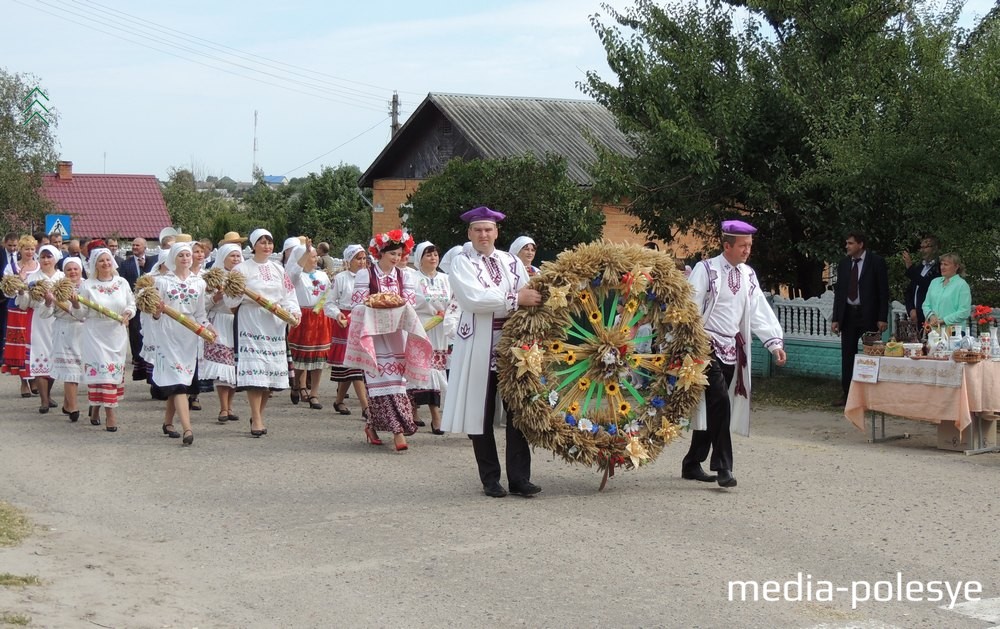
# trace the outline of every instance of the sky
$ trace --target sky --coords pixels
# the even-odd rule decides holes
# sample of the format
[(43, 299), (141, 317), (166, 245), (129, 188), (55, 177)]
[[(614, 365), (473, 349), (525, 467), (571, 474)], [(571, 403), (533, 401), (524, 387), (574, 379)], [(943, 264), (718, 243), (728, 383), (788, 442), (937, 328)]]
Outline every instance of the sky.
[[(256, 162), (266, 175), (303, 176), (327, 166), (354, 164), (364, 172), (385, 146), (390, 137), (389, 100), (397, 91), (403, 123), (429, 92), (585, 99), (578, 85), (589, 71), (614, 79), (589, 18), (597, 13), (605, 24), (612, 22), (599, 0), (502, 0), (342, 1), (286, 0), (271, 2), (216, 0), (158, 2), (111, 0), (0, 0), (0, 68), (36, 76), (59, 117), (55, 133), (61, 158), (72, 161), (74, 173), (150, 173), (164, 180), (171, 168), (191, 168), (198, 178), (228, 176), (243, 182), (252, 176), (256, 111)], [(993, 7), (993, 0), (969, 0), (962, 20), (970, 22)], [(606, 0), (605, 4), (621, 9), (632, 6), (629, 0)]]

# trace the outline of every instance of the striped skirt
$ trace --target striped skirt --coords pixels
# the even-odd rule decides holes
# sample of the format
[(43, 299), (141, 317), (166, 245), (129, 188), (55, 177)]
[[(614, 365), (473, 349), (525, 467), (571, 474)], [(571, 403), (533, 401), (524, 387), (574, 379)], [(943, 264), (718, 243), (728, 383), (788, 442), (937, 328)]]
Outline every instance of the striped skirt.
[(6, 337), (3, 355), (3, 364), (0, 371), (28, 379), (30, 378), (29, 366), (31, 324), (33, 309), (23, 310), (11, 304), (8, 309)]
[(346, 312), (345, 316), (348, 320), (348, 325), (342, 327), (339, 323), (333, 322), (332, 328), (333, 332), (330, 352), (328, 356), (328, 361), (330, 365), (330, 380), (336, 382), (347, 382), (364, 380), (363, 370), (345, 368), (343, 363), (346, 352), (349, 329), (350, 312)]
[(321, 369), (326, 366), (326, 359), (331, 347), (332, 321), (322, 313), (317, 314), (313, 312), (311, 308), (303, 308), (302, 313), (302, 318), (299, 325), (289, 330), (288, 339), (292, 365), (298, 370), (310, 370)]

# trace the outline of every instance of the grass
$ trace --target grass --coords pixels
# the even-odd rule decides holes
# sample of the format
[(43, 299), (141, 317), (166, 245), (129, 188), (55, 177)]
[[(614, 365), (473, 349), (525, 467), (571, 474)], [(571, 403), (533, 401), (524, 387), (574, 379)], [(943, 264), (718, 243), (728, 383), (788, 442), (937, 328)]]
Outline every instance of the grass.
[(0, 586), (7, 587), (19, 587), (35, 585), (41, 585), (42, 581), (38, 577), (33, 575), (23, 576), (16, 575), (9, 573), (0, 573)]
[(774, 406), (792, 410), (821, 410), (828, 411), (835, 410), (830, 403), (843, 397), (841, 386), (839, 379), (821, 378), (813, 378), (802, 376), (775, 376), (770, 378), (757, 377), (752, 380), (751, 400), (756, 404)]
[(32, 528), (29, 520), (18, 510), (6, 502), (0, 501), (0, 547), (16, 545), (30, 533)]
[(5, 625), (25, 626), (29, 625), (31, 621), (31, 617), (21, 614), (11, 614), (3, 612), (0, 612), (0, 624)]

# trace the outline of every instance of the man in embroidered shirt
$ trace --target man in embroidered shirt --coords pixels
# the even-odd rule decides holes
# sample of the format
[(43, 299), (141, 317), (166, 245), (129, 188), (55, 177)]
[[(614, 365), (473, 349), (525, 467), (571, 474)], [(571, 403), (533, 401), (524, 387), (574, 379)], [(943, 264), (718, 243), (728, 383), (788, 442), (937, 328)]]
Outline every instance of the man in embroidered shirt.
[[(689, 450), (682, 463), (682, 478), (707, 482), (717, 481), (721, 487), (735, 487), (737, 483), (732, 474), (733, 458), (730, 431), (749, 436), (750, 353), (751, 333), (755, 334), (772, 354), (777, 365), (782, 366), (786, 360), (781, 326), (764, 295), (754, 272), (746, 263), (751, 251), (755, 228), (743, 221), (731, 220), (722, 222), (723, 254), (697, 264), (688, 278), (693, 287), (693, 298), (701, 313), (703, 323), (711, 342), (711, 362), (706, 372), (708, 384), (705, 390), (705, 398), (692, 419), (693, 433)], [(700, 466), (708, 457), (711, 449), (710, 469), (718, 475), (709, 475)]]
[[(469, 241), (451, 263), (449, 278), (454, 296), (462, 312), (458, 325), (442, 419), (442, 429), (447, 432), (465, 432), (472, 441), (484, 493), (492, 497), (505, 497), (508, 491), (500, 484), (501, 469), (495, 443), (494, 422), (502, 407), (497, 390), (496, 349), (503, 323), (510, 314), (519, 307), (536, 306), (542, 302), (540, 292), (526, 287), (528, 276), (521, 260), (494, 247), (498, 234), (497, 223), (506, 216), (483, 206), (465, 212), (460, 218), (468, 224)], [(508, 416), (506, 424), (506, 454), (507, 476), (511, 493), (527, 497), (537, 494), (542, 489), (530, 481), (530, 449), (525, 437)]]

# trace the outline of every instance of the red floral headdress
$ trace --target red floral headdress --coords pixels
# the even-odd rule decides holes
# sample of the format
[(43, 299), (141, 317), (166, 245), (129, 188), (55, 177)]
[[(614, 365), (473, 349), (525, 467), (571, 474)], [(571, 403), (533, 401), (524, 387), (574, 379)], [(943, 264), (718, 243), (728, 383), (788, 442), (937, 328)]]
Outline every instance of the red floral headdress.
[(368, 249), (369, 253), (375, 258), (379, 258), (384, 250), (390, 246), (402, 244), (404, 257), (409, 255), (414, 246), (414, 239), (407, 231), (400, 229), (395, 229), (387, 232), (378, 234), (370, 241)]

